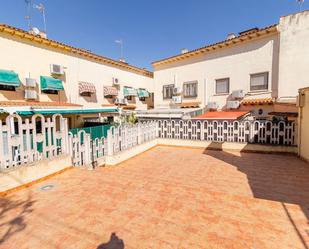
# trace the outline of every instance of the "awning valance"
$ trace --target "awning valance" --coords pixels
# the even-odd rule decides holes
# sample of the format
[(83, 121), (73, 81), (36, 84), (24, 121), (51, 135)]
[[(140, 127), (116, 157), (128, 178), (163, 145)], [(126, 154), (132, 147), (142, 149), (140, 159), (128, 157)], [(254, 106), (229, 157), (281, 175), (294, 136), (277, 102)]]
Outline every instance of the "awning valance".
[(117, 88), (110, 86), (104, 86), (104, 96), (116, 96), (118, 95), (118, 91)]
[(13, 71), (5, 70), (1, 70), (0, 68), (0, 85), (6, 85), (18, 87), (21, 83), (19, 78), (17, 74)]
[(124, 95), (124, 97), (131, 96), (137, 96), (137, 92), (136, 89), (129, 87), (124, 87), (123, 91)]
[(149, 96), (149, 92), (147, 90), (143, 89), (138, 89), (138, 97), (141, 98), (148, 98)]
[(44, 76), (40, 76), (40, 80), (41, 90), (64, 90), (64, 88), (61, 80), (52, 77)]
[(107, 107), (109, 108), (105, 108), (85, 109), (44, 109), (26, 110), (16, 111), (17, 114), (24, 116), (30, 116), (36, 114), (48, 115), (59, 114), (65, 115), (66, 114), (83, 114), (102, 113), (116, 113), (118, 112), (118, 108), (116, 107)]
[(93, 83), (87, 82), (80, 82), (78, 83), (79, 89), (79, 93), (81, 94), (85, 93), (89, 93), (94, 94), (96, 91), (96, 89)]

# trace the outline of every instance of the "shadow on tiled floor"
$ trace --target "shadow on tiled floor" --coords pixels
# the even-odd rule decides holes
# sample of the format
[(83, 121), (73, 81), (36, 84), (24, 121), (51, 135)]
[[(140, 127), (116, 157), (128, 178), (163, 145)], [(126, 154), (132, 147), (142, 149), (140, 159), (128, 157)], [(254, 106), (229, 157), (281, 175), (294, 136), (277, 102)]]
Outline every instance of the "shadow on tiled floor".
[(116, 234), (117, 233), (112, 233), (110, 239), (107, 243), (100, 244), (97, 248), (98, 249), (123, 249), (125, 248), (123, 240), (120, 239)]
[(205, 150), (203, 154), (216, 158), (237, 168), (237, 170), (245, 174), (246, 174), (252, 193), (255, 198), (280, 202), (287, 216), (303, 244), (304, 248), (308, 249), (309, 248), (305, 240), (308, 241), (309, 231), (301, 232), (298, 228), (297, 223), (293, 217), (293, 213), (288, 209), (288, 204), (295, 204), (300, 207), (307, 220), (307, 224), (309, 224), (309, 165), (306, 163), (299, 160), (296, 156), (286, 155), (263, 154), (241, 153), (232, 153), (221, 151)]

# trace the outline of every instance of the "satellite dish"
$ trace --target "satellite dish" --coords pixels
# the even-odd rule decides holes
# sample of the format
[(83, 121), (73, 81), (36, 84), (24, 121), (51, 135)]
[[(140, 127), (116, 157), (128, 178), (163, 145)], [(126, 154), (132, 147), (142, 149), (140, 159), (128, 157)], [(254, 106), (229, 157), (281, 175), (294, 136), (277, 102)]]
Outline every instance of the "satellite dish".
[(40, 35), (40, 30), (38, 28), (34, 27), (32, 29), (33, 34), (38, 35)]

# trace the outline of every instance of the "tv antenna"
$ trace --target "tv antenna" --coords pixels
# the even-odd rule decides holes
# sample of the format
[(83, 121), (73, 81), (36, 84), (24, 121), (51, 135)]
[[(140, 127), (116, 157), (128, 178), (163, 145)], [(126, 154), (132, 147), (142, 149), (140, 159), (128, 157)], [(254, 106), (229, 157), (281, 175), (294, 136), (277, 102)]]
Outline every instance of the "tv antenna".
[(44, 32), (47, 33), (46, 22), (45, 7), (41, 2), (40, 4), (36, 5), (38, 4), (33, 4), (33, 8), (37, 9), (42, 15), (43, 19), (44, 28)]
[(31, 12), (32, 0), (24, 0), (26, 5), (26, 11), (27, 15), (25, 17), (26, 21), (27, 19), (28, 30), (31, 30), (32, 27), (31, 22)]
[(299, 10), (301, 13), (303, 5), (304, 1), (305, 0), (296, 0), (299, 5)]
[(116, 43), (120, 45), (120, 61), (124, 62), (125, 61), (123, 55), (123, 40), (121, 39), (117, 40), (115, 40), (115, 44)]

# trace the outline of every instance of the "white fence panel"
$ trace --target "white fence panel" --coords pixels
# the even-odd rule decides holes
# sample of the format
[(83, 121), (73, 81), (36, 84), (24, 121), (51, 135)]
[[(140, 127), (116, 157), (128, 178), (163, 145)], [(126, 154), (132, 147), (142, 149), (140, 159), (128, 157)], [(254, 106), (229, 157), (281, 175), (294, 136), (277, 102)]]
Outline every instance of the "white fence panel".
[(19, 115), (13, 114), (8, 116), (7, 116), (4, 124), (0, 119), (0, 170), (6, 170), (15, 168), (21, 165), (27, 164), (44, 159), (49, 159), (69, 152), (68, 149), (68, 142), (67, 137), (68, 131), (67, 120), (60, 115), (55, 115), (50, 118), (46, 118), (39, 114), (32, 116), (31, 120), (27, 118), (23, 120)]
[(231, 122), (226, 120), (218, 121), (187, 121), (179, 120), (181, 121), (169, 120), (158, 120), (158, 136), (162, 138), (178, 139), (201, 140), (219, 142), (255, 143), (266, 144), (280, 145), (295, 146), (297, 142), (296, 139), (296, 127), (295, 122), (283, 122), (283, 121), (276, 123), (268, 121), (237, 121)]

